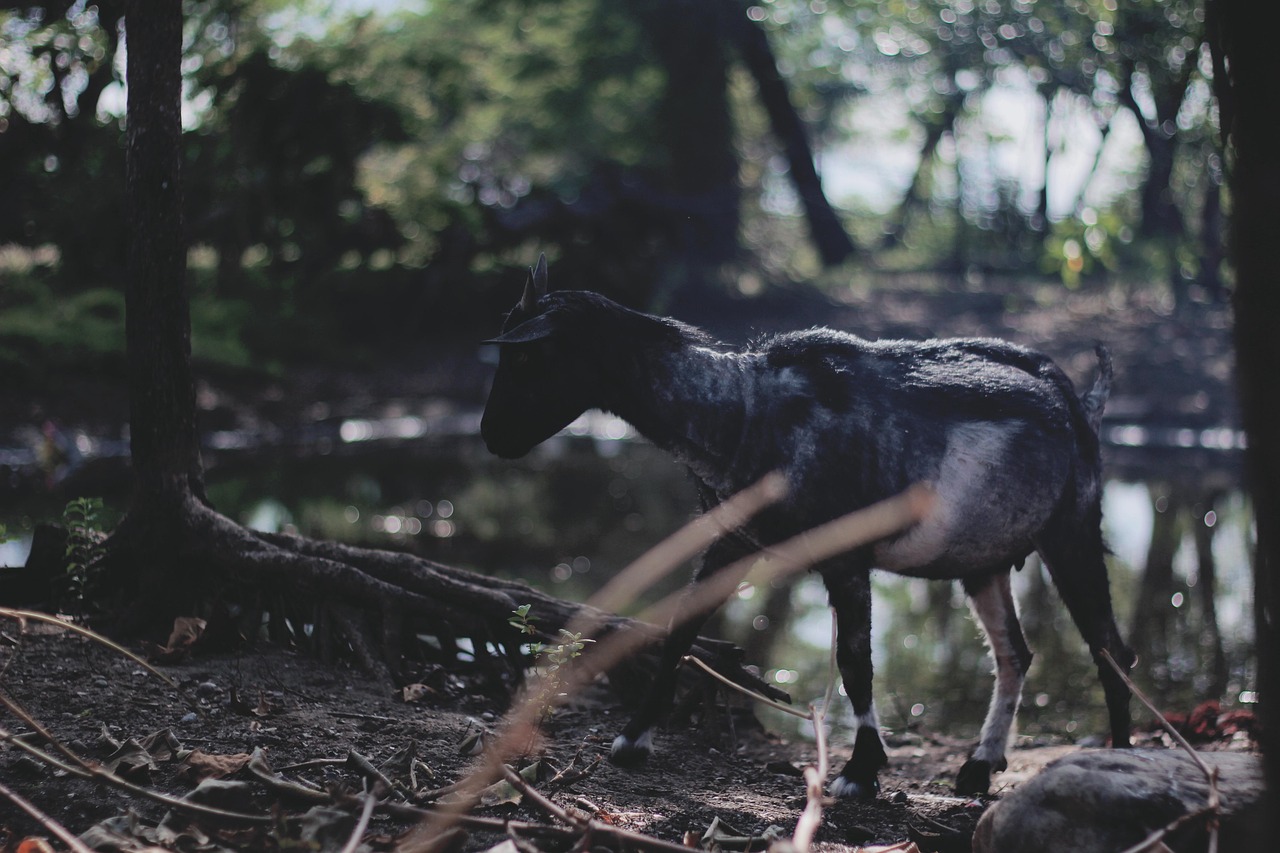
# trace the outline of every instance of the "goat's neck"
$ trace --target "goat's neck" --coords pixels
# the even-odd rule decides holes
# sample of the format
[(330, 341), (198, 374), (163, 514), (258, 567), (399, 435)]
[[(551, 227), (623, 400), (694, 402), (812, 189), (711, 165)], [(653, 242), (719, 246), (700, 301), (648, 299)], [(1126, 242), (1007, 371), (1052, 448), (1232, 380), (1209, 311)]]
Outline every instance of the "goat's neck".
[(749, 402), (749, 386), (741, 356), (716, 352), (701, 346), (689, 345), (635, 353), (621, 367), (622, 374), (607, 408), (634, 426), (642, 435), (689, 466), (698, 477), (714, 488), (726, 487), (741, 440)]

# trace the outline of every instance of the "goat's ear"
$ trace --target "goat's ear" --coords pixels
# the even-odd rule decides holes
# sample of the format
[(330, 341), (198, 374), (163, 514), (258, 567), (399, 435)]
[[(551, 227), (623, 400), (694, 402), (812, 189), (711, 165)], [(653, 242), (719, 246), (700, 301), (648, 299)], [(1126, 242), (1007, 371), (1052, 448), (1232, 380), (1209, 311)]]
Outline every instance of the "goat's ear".
[(532, 312), (538, 298), (547, 293), (547, 264), (544, 252), (540, 256), (536, 267), (530, 270), (519, 306), (523, 311)]
[(526, 343), (547, 338), (555, 331), (556, 323), (553, 311), (536, 316), (518, 325), (514, 328), (495, 338), (483, 341), (482, 344), (501, 344)]

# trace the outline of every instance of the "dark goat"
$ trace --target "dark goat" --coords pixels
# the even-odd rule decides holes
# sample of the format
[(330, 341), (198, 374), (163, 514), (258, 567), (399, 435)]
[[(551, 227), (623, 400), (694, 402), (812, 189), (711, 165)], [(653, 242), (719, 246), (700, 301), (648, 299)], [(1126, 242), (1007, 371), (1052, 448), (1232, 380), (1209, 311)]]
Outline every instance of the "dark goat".
[[(1129, 746), (1129, 689), (1101, 656), (1105, 649), (1125, 668), (1135, 660), (1120, 638), (1112, 612), (1101, 531), (1098, 423), (1110, 388), (1110, 360), (1099, 347), (1100, 376), (1082, 399), (1052, 360), (1032, 351), (995, 340), (868, 341), (826, 328), (781, 335), (740, 353), (728, 351), (691, 326), (631, 311), (591, 292), (546, 292), (546, 265), (542, 258), (498, 338), (500, 360), (481, 426), (488, 449), (504, 458), (520, 457), (590, 408), (613, 412), (690, 467), (705, 507), (712, 506), (777, 469), (786, 474), (790, 497), (708, 548), (696, 575), (707, 576), (742, 556), (923, 482), (932, 483), (937, 499), (929, 516), (905, 532), (818, 565), (837, 616), (839, 668), (858, 723), (853, 756), (830, 787), (835, 795), (871, 797), (886, 758), (872, 701), (869, 570), (875, 567), (911, 577), (960, 580), (996, 659), (996, 687), (979, 741), (956, 780), (959, 792), (985, 793), (993, 771), (1005, 768), (1004, 754), (1031, 656), (1023, 636), (1010, 589), (1010, 571), (1038, 550), (1099, 667), (1115, 746)], [(637, 763), (651, 752), (651, 729), (673, 700), (677, 664), (700, 629), (700, 619), (673, 628), (649, 699), (612, 744), (615, 763)]]

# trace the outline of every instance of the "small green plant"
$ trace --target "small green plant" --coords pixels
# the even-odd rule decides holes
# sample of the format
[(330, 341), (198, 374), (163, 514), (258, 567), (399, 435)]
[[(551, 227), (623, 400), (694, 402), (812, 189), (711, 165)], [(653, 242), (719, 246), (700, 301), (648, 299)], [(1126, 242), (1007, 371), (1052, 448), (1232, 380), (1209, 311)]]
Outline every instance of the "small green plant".
[[(550, 646), (536, 640), (528, 644), (529, 652), (534, 658), (534, 669), (541, 676), (538, 692), (541, 715), (544, 720), (553, 712), (555, 705), (554, 701), (564, 695), (560, 690), (561, 681), (559, 673), (561, 669), (583, 653), (587, 644), (596, 642), (592, 639), (584, 638), (580, 632), (572, 632), (564, 628), (559, 628), (560, 643)], [(513, 610), (507, 622), (520, 633), (531, 637), (537, 634), (536, 620), (530, 616), (531, 604), (525, 604)]]
[(100, 520), (103, 504), (102, 498), (79, 497), (68, 502), (62, 513), (62, 523), (67, 532), (67, 541), (65, 554), (67, 579), (72, 600), (78, 610), (84, 610), (89, 582), (102, 555), (102, 543), (107, 539)]

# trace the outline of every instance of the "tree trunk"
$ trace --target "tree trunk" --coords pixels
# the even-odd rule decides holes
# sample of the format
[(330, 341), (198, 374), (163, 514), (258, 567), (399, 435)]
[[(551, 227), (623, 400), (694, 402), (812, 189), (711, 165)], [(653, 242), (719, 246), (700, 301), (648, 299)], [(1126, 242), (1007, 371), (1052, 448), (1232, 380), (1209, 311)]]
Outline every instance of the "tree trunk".
[(186, 492), (203, 493), (203, 473), (195, 427), (195, 398), (190, 359), (190, 325), (186, 284), (186, 246), (183, 228), (181, 184), (180, 61), (182, 23), (180, 3), (146, 3), (134, 1), (126, 19), (129, 39), (126, 162), (126, 216), (130, 225), (128, 252), (129, 281), (125, 293), (130, 403), (130, 441), (138, 497), (160, 496), (171, 500)]
[(925, 137), (921, 145), (918, 163), (910, 184), (900, 203), (884, 227), (880, 249), (891, 249), (901, 244), (905, 237), (908, 221), (914, 211), (920, 208), (926, 202), (929, 180), (938, 146), (944, 137), (952, 132), (963, 101), (955, 102), (949, 99), (942, 115), (935, 120), (925, 120)]
[(737, 251), (741, 191), (728, 94), (728, 62), (724, 37), (726, 9), (719, 4), (662, 3), (637, 5), (637, 13), (667, 75), (657, 114), (668, 154), (666, 191), (683, 199), (690, 213), (680, 220), (681, 250), (692, 267), (717, 265), (733, 258)]
[(773, 133), (783, 148), (788, 163), (790, 177), (804, 209), (813, 241), (825, 267), (836, 266), (854, 255), (857, 250), (826, 196), (816, 169), (812, 148), (802, 120), (791, 101), (785, 81), (780, 74), (765, 32), (758, 24), (748, 18), (744, 7), (734, 4), (730, 12), (734, 21), (731, 30), (741, 56), (756, 83), (761, 103), (767, 112)]
[(1278, 655), (1280, 607), (1280, 473), (1280, 398), (1275, 391), (1275, 377), (1280, 374), (1280, 349), (1275, 342), (1275, 324), (1280, 315), (1280, 290), (1275, 279), (1274, 239), (1280, 231), (1280, 151), (1274, 136), (1274, 93), (1280, 90), (1280, 63), (1275, 62), (1274, 33), (1280, 31), (1280, 7), (1243, 0), (1211, 0), (1209, 29), (1216, 37), (1217, 66), (1224, 72), (1215, 76), (1224, 131), (1229, 132), (1236, 156), (1231, 178), (1233, 205), (1231, 250), (1236, 269), (1235, 327), (1241, 412), (1248, 439), (1246, 472), (1256, 518), (1255, 601), (1256, 638), (1264, 736), (1263, 744), (1269, 795), (1270, 846), (1280, 834), (1280, 659)]
[(129, 605), (122, 614), (122, 628), (137, 628), (153, 618), (162, 623), (189, 605), (198, 584), (174, 584), (172, 576), (191, 504), (204, 501), (203, 471), (195, 423), (195, 398), (190, 359), (190, 326), (186, 282), (186, 246), (183, 229), (181, 179), (180, 63), (182, 39), (181, 5), (176, 2), (149, 3), (136, 0), (126, 7), (128, 92), (126, 150), (127, 281), (125, 294), (131, 454), (135, 488), (130, 510), (107, 544), (109, 583)]

